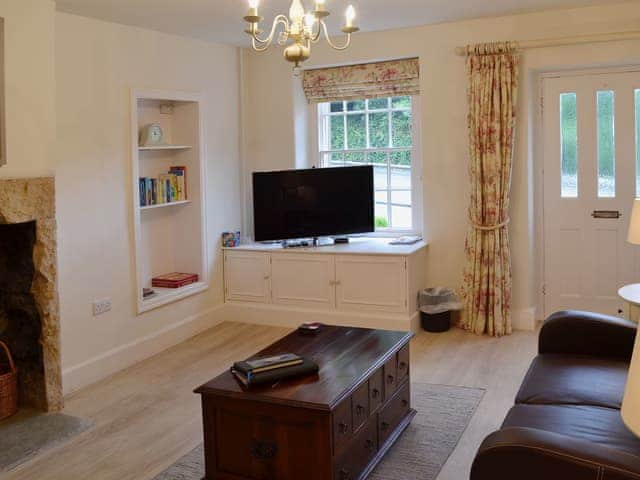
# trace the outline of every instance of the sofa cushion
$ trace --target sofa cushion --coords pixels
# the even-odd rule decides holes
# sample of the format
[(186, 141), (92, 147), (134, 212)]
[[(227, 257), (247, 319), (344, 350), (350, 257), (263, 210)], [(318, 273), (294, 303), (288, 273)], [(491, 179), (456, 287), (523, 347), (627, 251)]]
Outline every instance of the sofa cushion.
[(640, 452), (640, 438), (636, 437), (623, 423), (619, 410), (601, 407), (572, 405), (516, 405), (509, 412), (503, 424), (502, 428), (513, 427), (531, 428), (555, 433), (595, 443), (605, 447), (621, 450), (637, 456)]
[(594, 357), (575, 355), (543, 354), (535, 358), (521, 386), (516, 398), (516, 404), (549, 404), (588, 405), (620, 409), (624, 393), (629, 365), (625, 362)]

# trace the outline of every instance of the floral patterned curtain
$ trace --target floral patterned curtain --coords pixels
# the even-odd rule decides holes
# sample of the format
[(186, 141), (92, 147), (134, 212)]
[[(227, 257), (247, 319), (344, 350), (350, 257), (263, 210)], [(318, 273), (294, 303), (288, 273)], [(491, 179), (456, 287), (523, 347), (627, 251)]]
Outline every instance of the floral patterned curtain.
[(309, 103), (316, 103), (368, 98), (378, 98), (394, 96), (408, 96), (420, 94), (419, 79), (419, 62), (417, 58), (400, 60), (308, 70), (304, 71), (303, 78), (303, 88)]
[(471, 195), (468, 213), (470, 225), (465, 245), (467, 263), (464, 271), (462, 296), (464, 300), (466, 313), (464, 328), (475, 333), (499, 336), (512, 334), (511, 309), (511, 263), (508, 231), (510, 191), (518, 88), (519, 59), (516, 43), (493, 43), (467, 47), (468, 95), (469, 112), (468, 117)]

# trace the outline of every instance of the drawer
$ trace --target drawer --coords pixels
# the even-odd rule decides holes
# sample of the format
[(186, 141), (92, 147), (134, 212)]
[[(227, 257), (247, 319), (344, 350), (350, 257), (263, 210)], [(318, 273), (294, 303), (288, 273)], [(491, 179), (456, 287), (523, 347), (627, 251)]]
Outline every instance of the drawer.
[(397, 368), (398, 382), (402, 382), (409, 374), (410, 356), (409, 344), (406, 344), (398, 353), (398, 364)]
[(334, 409), (332, 423), (333, 429), (334, 451), (337, 452), (352, 438), (352, 417), (351, 396), (341, 402), (335, 410)]
[(352, 398), (352, 408), (353, 430), (355, 432), (366, 422), (369, 417), (369, 386), (367, 381), (362, 386), (357, 389)]
[(334, 480), (357, 480), (363, 470), (375, 456), (378, 450), (377, 433), (377, 426), (375, 417), (372, 417), (365, 425), (350, 443), (348, 448), (335, 464)]
[(395, 354), (384, 364), (384, 385), (385, 401), (392, 397), (396, 389), (398, 383), (397, 374), (397, 357)]
[(401, 386), (395, 395), (382, 409), (378, 417), (379, 444), (382, 445), (398, 425), (408, 412), (410, 408), (410, 382), (407, 381)]
[(370, 414), (374, 414), (378, 410), (382, 404), (383, 400), (383, 380), (384, 382), (383, 374), (384, 376), (383, 368), (380, 368), (370, 377), (369, 382), (369, 400)]

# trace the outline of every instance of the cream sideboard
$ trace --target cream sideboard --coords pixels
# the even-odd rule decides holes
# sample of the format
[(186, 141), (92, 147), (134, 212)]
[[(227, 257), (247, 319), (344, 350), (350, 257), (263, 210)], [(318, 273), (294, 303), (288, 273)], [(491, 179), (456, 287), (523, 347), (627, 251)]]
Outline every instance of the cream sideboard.
[(389, 239), (355, 239), (349, 244), (306, 248), (284, 249), (278, 245), (251, 244), (224, 250), (224, 262), (225, 300), (236, 320), (295, 326), (304, 321), (320, 321), (328, 323), (408, 330), (415, 327), (418, 321), (417, 298), (419, 290), (425, 287), (425, 266), (426, 242), (403, 246), (389, 246)]

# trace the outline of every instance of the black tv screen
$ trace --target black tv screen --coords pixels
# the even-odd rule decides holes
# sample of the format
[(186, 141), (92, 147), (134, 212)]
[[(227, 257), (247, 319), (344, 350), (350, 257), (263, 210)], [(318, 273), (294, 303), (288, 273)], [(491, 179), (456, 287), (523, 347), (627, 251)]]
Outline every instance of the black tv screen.
[(269, 241), (374, 232), (374, 191), (372, 166), (363, 166), (267, 172), (258, 172), (253, 174), (253, 192), (255, 241)]

